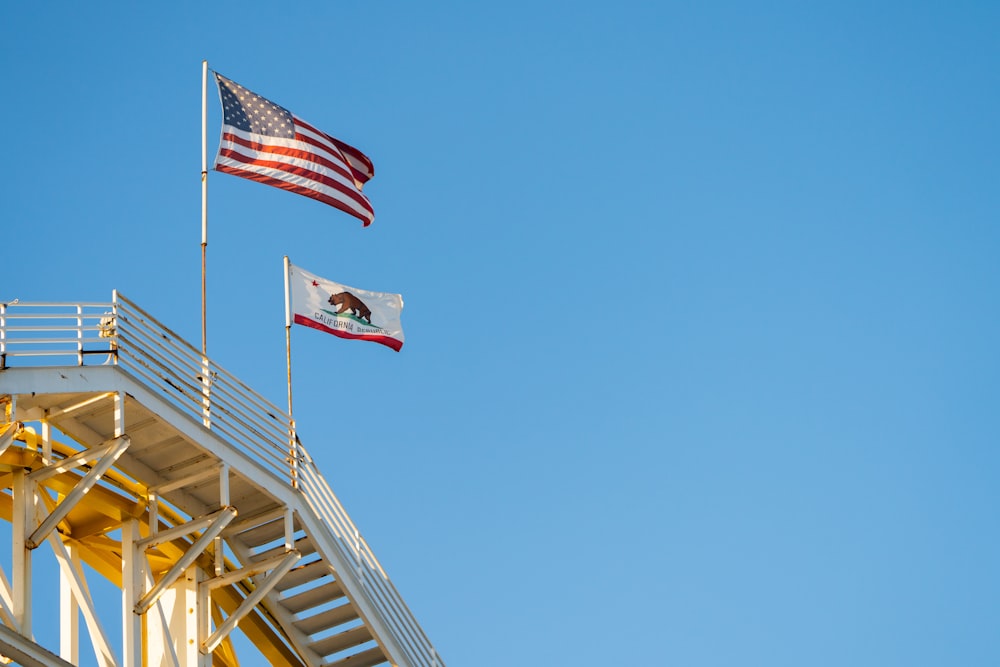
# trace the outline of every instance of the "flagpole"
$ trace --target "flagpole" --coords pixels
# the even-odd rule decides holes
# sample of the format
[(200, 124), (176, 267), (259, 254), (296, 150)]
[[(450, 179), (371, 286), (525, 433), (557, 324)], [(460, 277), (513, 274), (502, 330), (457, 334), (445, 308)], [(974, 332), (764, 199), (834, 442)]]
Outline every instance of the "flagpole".
[(201, 172), (202, 194), (202, 229), (201, 252), (201, 282), (202, 322), (202, 354), (207, 357), (207, 298), (206, 279), (207, 257), (207, 127), (207, 75), (208, 69), (207, 60), (203, 60), (202, 65), (202, 167)]
[(291, 372), (290, 333), (292, 323), (291, 318), (290, 291), (290, 262), (287, 254), (284, 258), (284, 278), (285, 300), (285, 316), (286, 350), (287, 384), (288, 411), (289, 418), (292, 419), (292, 395)]
[(295, 424), (293, 415), (291, 367), (291, 355), (290, 334), (292, 322), (291, 311), (290, 284), (290, 262), (287, 254), (284, 258), (285, 317), (286, 360), (287, 378), (287, 392), (289, 425), (288, 426), (290, 466), (290, 476), (293, 489), (298, 487), (298, 469), (299, 455)]
[(201, 254), (201, 308), (202, 340), (202, 367), (201, 371), (203, 423), (207, 428), (211, 428), (211, 379), (212, 375), (207, 356), (207, 330), (206, 265), (207, 243), (207, 60), (203, 60), (202, 65), (202, 169), (201, 173), (202, 193), (202, 231)]

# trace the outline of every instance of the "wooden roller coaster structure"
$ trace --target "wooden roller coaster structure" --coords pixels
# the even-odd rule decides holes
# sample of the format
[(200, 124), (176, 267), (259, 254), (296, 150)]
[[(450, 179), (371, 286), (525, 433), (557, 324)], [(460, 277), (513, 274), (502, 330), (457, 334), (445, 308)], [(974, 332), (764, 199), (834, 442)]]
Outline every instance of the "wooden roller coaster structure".
[[(0, 304), (0, 515), (10, 527), (9, 573), (0, 566), (0, 660), (31, 666), (80, 664), (81, 637), (88, 636), (97, 666), (236, 667), (248, 645), (257, 653), (245, 663), (304, 667), (443, 666), (443, 662), (302, 444), (288, 415), (116, 292), (109, 303)], [(56, 620), (51, 603), (41, 613), (33, 592), (39, 582), (59, 579), (59, 646), (45, 646), (34, 639), (41, 615), (47, 627)], [(110, 610), (96, 603), (87, 579), (96, 573), (120, 589), (121, 606)], [(40, 548), (50, 550), (58, 572), (41, 572)], [(120, 647), (109, 640), (108, 623), (121, 624)], [(245, 639), (233, 641), (236, 627)]]

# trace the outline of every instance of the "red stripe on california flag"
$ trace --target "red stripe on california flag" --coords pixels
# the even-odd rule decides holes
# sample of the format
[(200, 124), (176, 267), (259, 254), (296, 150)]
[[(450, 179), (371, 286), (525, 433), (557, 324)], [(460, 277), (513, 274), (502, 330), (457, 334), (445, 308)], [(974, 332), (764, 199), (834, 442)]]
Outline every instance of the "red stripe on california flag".
[(294, 318), (294, 322), (344, 339), (362, 340), (379, 343), (388, 347), (396, 351), (400, 351), (403, 344), (403, 342), (388, 336), (383, 336), (367, 334), (352, 334), (326, 326), (314, 320), (299, 314), (295, 314)]

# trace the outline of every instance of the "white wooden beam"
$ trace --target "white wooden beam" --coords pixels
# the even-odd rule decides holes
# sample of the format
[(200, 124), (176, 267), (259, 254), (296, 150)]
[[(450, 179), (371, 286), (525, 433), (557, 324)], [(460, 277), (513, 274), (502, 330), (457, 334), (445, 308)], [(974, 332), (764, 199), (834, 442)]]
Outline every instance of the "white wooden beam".
[[(45, 540), (56, 527), (124, 453), (130, 444), (130, 436), (123, 435), (112, 439), (94, 450), (86, 450), (57, 464), (40, 469), (28, 475), (31, 480), (36, 482), (50, 477), (55, 474), (52, 469), (69, 469), (80, 465), (96, 456), (100, 457), (98, 461), (73, 489), (45, 519), (39, 527), (26, 539), (25, 544), (28, 549), (34, 549)], [(77, 459), (67, 468), (67, 463), (72, 459)]]
[(74, 667), (74, 663), (67, 662), (29, 639), (6, 627), (0, 625), (0, 654), (12, 659), (24, 667)]
[(0, 621), (8, 627), (13, 628), (17, 627), (13, 611), (13, 599), (11, 586), (1, 566), (0, 569)]
[(31, 550), (26, 547), (27, 533), (33, 529), (34, 517), (34, 484), (21, 469), (14, 469), (13, 475), (12, 558), (12, 612), (15, 624), (15, 630), (26, 636), (31, 637), (32, 609), (31, 605), (32, 575), (32, 565)]
[(255, 590), (247, 596), (237, 609), (200, 645), (201, 654), (211, 654), (215, 649), (237, 625), (274, 587), (280, 580), (301, 558), (301, 554), (297, 551), (291, 551), (286, 554), (272, 572), (262, 581), (257, 584)]
[[(79, 664), (79, 618), (80, 614), (79, 605), (74, 595), (66, 572), (61, 568), (59, 573), (60, 583), (60, 604), (59, 608), (60, 628), (60, 657), (74, 664)], [(78, 548), (71, 544), (67, 549), (69, 555), (74, 561), (78, 560)]]
[(142, 617), (132, 612), (140, 596), (145, 582), (144, 564), (145, 560), (136, 546), (136, 540), (140, 538), (138, 520), (130, 519), (123, 522), (121, 530), (122, 538), (122, 582), (121, 589), (122, 599), (123, 661), (126, 667), (143, 667)]
[[(176, 581), (183, 573), (207, 548), (212, 541), (237, 515), (237, 508), (229, 506), (221, 509), (206, 518), (210, 518), (209, 524), (202, 534), (157, 583), (139, 601), (135, 606), (135, 613), (144, 614), (156, 601), (163, 592)], [(140, 548), (145, 549), (145, 543), (161, 543), (163, 539), (171, 530), (161, 532), (154, 537), (148, 538), (139, 542)]]
[(24, 431), (24, 426), (22, 422), (16, 421), (9, 424), (0, 435), (0, 455), (12, 444), (17, 435)]
[(67, 549), (58, 533), (52, 532), (47, 539), (52, 548), (61, 569), (65, 575), (85, 619), (98, 664), (104, 667), (120, 667), (112, 650), (105, 631), (99, 619), (79, 562), (72, 559)]

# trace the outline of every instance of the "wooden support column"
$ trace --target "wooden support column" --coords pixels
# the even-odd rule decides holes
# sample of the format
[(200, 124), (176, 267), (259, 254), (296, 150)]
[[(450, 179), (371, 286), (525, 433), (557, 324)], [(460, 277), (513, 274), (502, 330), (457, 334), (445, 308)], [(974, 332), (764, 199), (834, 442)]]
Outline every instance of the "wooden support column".
[(14, 470), (13, 475), (12, 558), (12, 611), (18, 632), (27, 637), (31, 637), (32, 629), (32, 600), (31, 596), (32, 586), (32, 564), (31, 551), (27, 546), (28, 535), (34, 530), (34, 491), (35, 485), (27, 476), (23, 470)]
[[(60, 609), (59, 613), (60, 619), (60, 658), (74, 664), (79, 664), (79, 625), (80, 607), (72, 591), (72, 586), (66, 572), (60, 568)], [(75, 545), (71, 544), (66, 547), (70, 558), (74, 560), (78, 560), (78, 549)]]
[(145, 580), (144, 567), (145, 559), (134, 543), (140, 538), (138, 519), (129, 519), (122, 523), (122, 582), (121, 591), (122, 595), (123, 651), (123, 659), (124, 667), (142, 667), (143, 641), (143, 618), (134, 612), (134, 608), (143, 593)]

